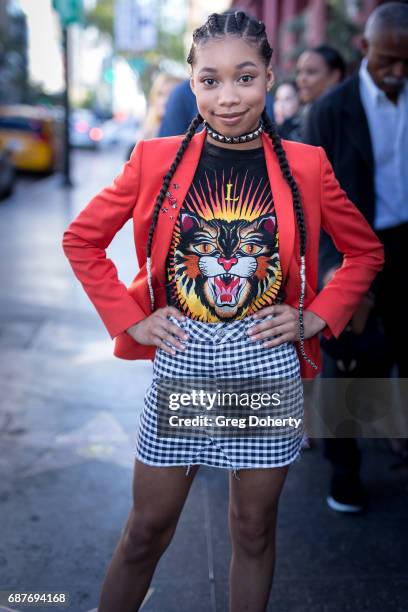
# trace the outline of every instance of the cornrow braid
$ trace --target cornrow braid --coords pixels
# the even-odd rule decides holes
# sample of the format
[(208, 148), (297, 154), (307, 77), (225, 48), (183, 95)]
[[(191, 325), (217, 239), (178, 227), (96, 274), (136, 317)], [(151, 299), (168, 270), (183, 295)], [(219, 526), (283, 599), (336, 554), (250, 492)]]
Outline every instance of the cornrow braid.
[(243, 11), (236, 11), (233, 15), (235, 19), (235, 21), (236, 29), (240, 31), (243, 29), (244, 25), (250, 23), (250, 21), (246, 15)]
[(188, 54), (187, 61), (192, 66), (195, 61), (195, 50), (198, 44), (202, 43), (212, 38), (219, 38), (228, 35), (237, 36), (257, 46), (259, 50), (260, 55), (267, 66), (271, 59), (273, 51), (269, 44), (264, 23), (250, 17), (243, 11), (229, 11), (222, 14), (213, 13), (209, 16), (205, 24), (194, 30), (193, 35), (193, 43)]
[(151, 225), (149, 231), (146, 250), (147, 259), (146, 260), (146, 265), (148, 277), (148, 283), (152, 313), (154, 310), (155, 302), (152, 282), (151, 263), (151, 250), (154, 232), (156, 227), (158, 218), (164, 199), (167, 194), (169, 185), (172, 178), (197, 128), (203, 121), (203, 117), (198, 113), (191, 122), (176, 154), (175, 158), (168, 171), (164, 177), (161, 189), (157, 198), (153, 212)]
[(317, 369), (316, 364), (306, 355), (304, 347), (304, 322), (303, 317), (306, 280), (305, 269), (306, 241), (306, 229), (300, 193), (298, 186), (291, 172), (287, 159), (285, 151), (282, 145), (280, 137), (273, 123), (264, 109), (261, 117), (265, 130), (272, 142), (273, 147), (278, 160), (281, 171), (284, 178), (291, 190), (295, 215), (299, 232), (300, 246), (300, 274), (301, 286), (299, 300), (299, 328), (300, 348), (303, 358), (315, 369)]

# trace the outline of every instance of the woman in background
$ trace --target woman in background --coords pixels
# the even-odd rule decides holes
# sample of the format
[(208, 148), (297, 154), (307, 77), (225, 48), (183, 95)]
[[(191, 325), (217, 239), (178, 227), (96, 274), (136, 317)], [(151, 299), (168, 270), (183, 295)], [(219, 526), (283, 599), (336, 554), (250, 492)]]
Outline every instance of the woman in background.
[(164, 115), (165, 108), (168, 97), (175, 86), (183, 80), (180, 78), (170, 74), (162, 72), (154, 79), (150, 92), (147, 105), (147, 113), (142, 126), (141, 139), (148, 139), (157, 137), (162, 119)]
[(275, 89), (274, 106), (274, 114), (278, 132), (282, 138), (294, 141), (301, 141), (301, 129), (300, 106), (299, 92), (296, 82), (290, 79), (280, 81)]
[[(182, 81), (180, 78), (170, 74), (162, 72), (154, 79), (150, 91), (147, 103), (147, 112), (138, 135), (138, 140), (146, 140), (157, 137), (158, 135), (162, 119), (164, 115), (167, 100), (170, 94), (176, 85)], [(127, 151), (127, 155), (126, 159), (129, 159), (135, 146), (133, 141), (131, 145)]]
[(346, 65), (344, 60), (340, 53), (335, 49), (326, 45), (322, 45), (306, 50), (299, 56), (296, 67), (296, 81), (298, 88), (300, 101), (302, 105), (301, 114), (302, 133), (306, 118), (312, 104), (323, 95), (340, 83), (346, 77)]

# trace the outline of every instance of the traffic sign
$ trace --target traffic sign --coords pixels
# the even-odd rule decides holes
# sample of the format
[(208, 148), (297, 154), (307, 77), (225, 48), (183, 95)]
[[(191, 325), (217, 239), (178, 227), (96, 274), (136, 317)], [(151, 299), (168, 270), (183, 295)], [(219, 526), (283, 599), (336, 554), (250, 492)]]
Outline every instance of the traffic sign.
[(53, 0), (53, 7), (59, 15), (61, 22), (61, 24), (65, 27), (74, 23), (80, 23), (83, 19), (83, 0)]
[(157, 44), (157, 27), (155, 15), (151, 2), (146, 2), (142, 3), (138, 0), (116, 0), (114, 7), (114, 33), (115, 47), (117, 51), (121, 51), (138, 53), (154, 49)]

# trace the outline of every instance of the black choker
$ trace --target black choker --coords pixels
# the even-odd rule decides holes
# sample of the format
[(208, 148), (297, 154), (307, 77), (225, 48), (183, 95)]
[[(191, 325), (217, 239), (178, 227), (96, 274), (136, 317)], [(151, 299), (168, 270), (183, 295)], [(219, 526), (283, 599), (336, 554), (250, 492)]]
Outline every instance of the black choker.
[(255, 139), (264, 131), (264, 127), (261, 121), (258, 128), (254, 131), (239, 136), (233, 137), (227, 137), (213, 129), (206, 121), (203, 121), (209, 135), (214, 139), (224, 143), (233, 144), (238, 144), (251, 141)]

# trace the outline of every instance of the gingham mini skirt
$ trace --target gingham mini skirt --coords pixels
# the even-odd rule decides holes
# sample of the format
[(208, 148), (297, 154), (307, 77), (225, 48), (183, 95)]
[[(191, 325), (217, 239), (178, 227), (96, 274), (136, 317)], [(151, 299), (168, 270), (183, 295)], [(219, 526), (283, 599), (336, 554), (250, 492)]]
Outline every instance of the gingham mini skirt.
[[(185, 351), (176, 349), (176, 355), (172, 355), (157, 347), (153, 367), (153, 379), (144, 396), (144, 407), (140, 414), (135, 453), (137, 459), (146, 464), (157, 466), (187, 466), (186, 476), (193, 464), (230, 469), (237, 478), (237, 470), (247, 468), (269, 468), (287, 465), (300, 458), (301, 448), (308, 445), (304, 429), (303, 392), (299, 361), (294, 343), (284, 343), (275, 347), (263, 347), (247, 335), (247, 329), (261, 321), (247, 318), (230, 322), (206, 323), (187, 318), (181, 321), (170, 315), (170, 320), (188, 334)], [(157, 403), (158, 395), (158, 386), (162, 380), (186, 378), (198, 379), (213, 378), (228, 379), (256, 379), (261, 378), (290, 380), (290, 413), (303, 423), (296, 431), (258, 435), (249, 432), (248, 435), (232, 436), (213, 435), (206, 430), (194, 437), (181, 436), (161, 437), (158, 433)], [(261, 320), (274, 317), (269, 315)]]

